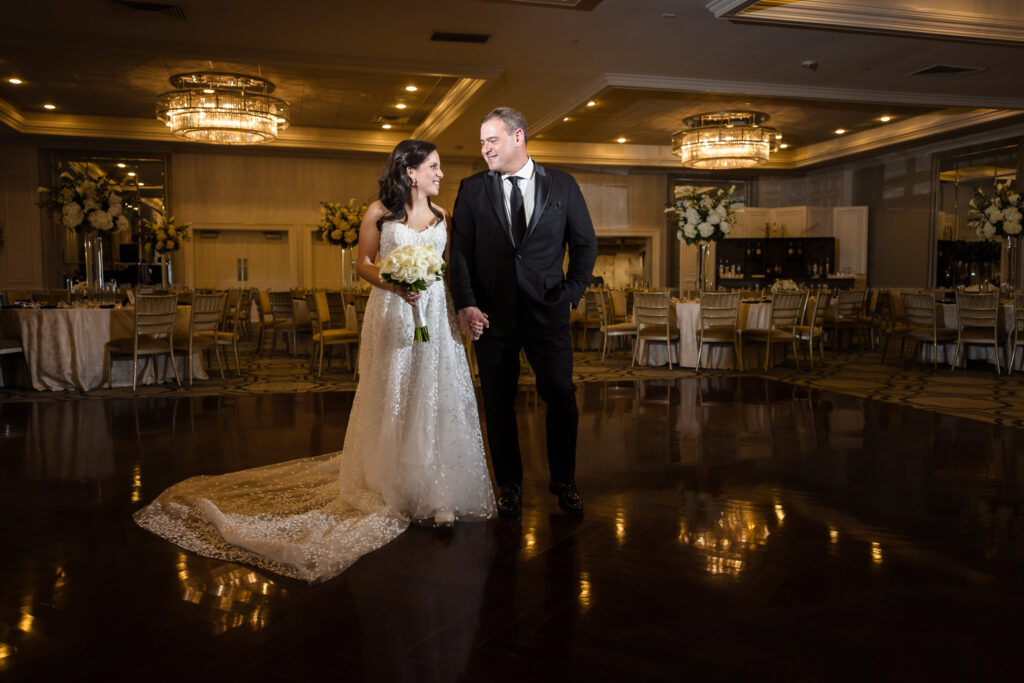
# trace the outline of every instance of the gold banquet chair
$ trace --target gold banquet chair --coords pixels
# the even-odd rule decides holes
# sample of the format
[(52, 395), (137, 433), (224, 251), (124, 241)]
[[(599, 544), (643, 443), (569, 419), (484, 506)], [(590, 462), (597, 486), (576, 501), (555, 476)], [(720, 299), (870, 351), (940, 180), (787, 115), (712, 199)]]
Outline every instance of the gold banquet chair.
[(701, 292), (700, 297), (697, 334), (698, 340), (698, 354), (696, 366), (697, 374), (701, 369), (701, 358), (705, 345), (733, 345), (736, 357), (736, 370), (743, 370), (741, 341), (738, 329), (738, 318), (741, 293), (725, 293)]
[(678, 327), (672, 325), (670, 306), (670, 297), (668, 292), (658, 292), (646, 293), (636, 292), (634, 296), (634, 317), (637, 328), (637, 339), (634, 349), (632, 365), (636, 364), (638, 354), (641, 341), (645, 342), (645, 355), (651, 342), (665, 342), (670, 370), (672, 366), (672, 344), (679, 341), (680, 335)]
[(795, 328), (795, 335), (800, 342), (806, 342), (810, 368), (813, 369), (815, 341), (818, 347), (822, 364), (825, 364), (824, 342), (826, 319), (829, 306), (831, 302), (831, 293), (826, 289), (820, 289), (813, 298), (813, 304), (809, 296), (805, 305), (811, 309), (804, 314), (804, 324), (797, 324)]
[(805, 306), (806, 292), (774, 292), (772, 296), (768, 327), (742, 330), (742, 344), (752, 342), (765, 344), (765, 369), (767, 370), (770, 364), (772, 343), (790, 343), (793, 350), (796, 367), (800, 370), (799, 359), (799, 340), (796, 334), (796, 328), (800, 321)]
[[(917, 347), (930, 342), (932, 346), (933, 370), (937, 368), (938, 344), (956, 342), (957, 330), (938, 326), (938, 317), (936, 307), (936, 297), (934, 292), (918, 293), (907, 292), (902, 294), (902, 300), (907, 322), (908, 330), (904, 337), (903, 344), (909, 339), (915, 342), (915, 355)], [(901, 358), (904, 350), (901, 348)]]
[(1013, 292), (1013, 327), (1011, 332), (1012, 336), (1012, 352), (1007, 364), (1007, 375), (1013, 372), (1018, 350), (1024, 338), (1024, 292)]
[(631, 322), (618, 322), (612, 307), (612, 300), (609, 291), (597, 291), (594, 303), (598, 310), (601, 320), (600, 330), (603, 338), (601, 361), (605, 360), (609, 343), (609, 338), (616, 337), (637, 337), (637, 326)]
[(345, 313), (346, 327), (332, 327), (332, 320), (326, 294), (322, 292), (307, 293), (305, 297), (310, 316), (312, 329), (313, 353), (312, 363), (317, 367), (317, 376), (322, 377), (323, 359), (326, 348), (330, 346), (345, 345), (349, 363), (353, 370), (353, 379), (357, 376), (358, 356), (353, 360), (352, 348), (354, 344), (358, 349), (359, 337), (359, 331), (356, 327), (356, 314), (354, 306), (347, 307)]
[[(173, 330), (177, 304), (177, 294), (171, 295), (138, 295), (135, 299), (134, 322), (134, 332), (132, 337), (112, 339), (106, 345), (104, 374), (107, 385), (111, 386), (111, 360), (113, 355), (132, 355), (133, 392), (137, 387), (138, 356), (152, 356), (168, 354), (178, 386), (182, 387), (174, 356)], [(154, 374), (156, 368), (153, 360)]]
[(957, 364), (961, 356), (963, 347), (969, 345), (991, 345), (994, 351), (996, 372), (1001, 374), (1000, 361), (1000, 354), (1005, 336), (999, 334), (1000, 313), (999, 292), (985, 293), (967, 293), (958, 291), (956, 295), (958, 324), (956, 346), (951, 363), (951, 370), (955, 370)]
[(189, 386), (193, 384), (194, 374), (192, 360), (193, 353), (197, 351), (212, 350), (215, 354), (221, 378), (224, 379), (224, 368), (221, 358), (216, 336), (221, 320), (226, 296), (223, 292), (216, 294), (193, 294), (189, 325), (189, 337), (187, 341), (179, 341), (174, 344), (175, 349), (186, 352), (186, 362), (188, 366)]

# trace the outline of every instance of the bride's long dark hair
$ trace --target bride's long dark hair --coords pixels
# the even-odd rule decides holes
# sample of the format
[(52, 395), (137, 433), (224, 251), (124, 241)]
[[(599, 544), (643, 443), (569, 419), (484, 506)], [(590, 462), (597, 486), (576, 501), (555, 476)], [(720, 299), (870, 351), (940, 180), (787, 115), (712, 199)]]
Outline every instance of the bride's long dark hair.
[[(399, 143), (392, 152), (387, 161), (379, 181), (379, 199), (387, 211), (377, 222), (378, 230), (387, 220), (403, 221), (407, 219), (406, 209), (412, 190), (412, 184), (406, 169), (419, 167), (430, 154), (437, 150), (432, 142), (414, 139), (407, 139)], [(439, 219), (443, 219), (443, 214), (433, 206), (428, 196), (428, 206), (433, 214)]]

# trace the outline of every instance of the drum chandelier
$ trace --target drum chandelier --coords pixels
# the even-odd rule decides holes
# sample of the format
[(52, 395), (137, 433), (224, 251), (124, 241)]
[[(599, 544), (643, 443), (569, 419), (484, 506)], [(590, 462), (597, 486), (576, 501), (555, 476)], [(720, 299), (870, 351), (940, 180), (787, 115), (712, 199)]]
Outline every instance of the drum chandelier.
[(762, 112), (747, 111), (743, 112), (717, 112), (696, 114), (683, 119), (687, 129), (676, 132), (672, 139), (672, 153), (680, 157), (683, 166), (698, 169), (730, 169), (751, 167), (768, 161), (771, 152), (777, 150), (777, 140), (782, 137), (778, 130), (760, 125), (770, 117)]
[(196, 72), (173, 75), (169, 80), (174, 90), (159, 95), (156, 104), (157, 118), (168, 126), (174, 135), (191, 141), (233, 145), (255, 144), (275, 141), (280, 131), (288, 126), (288, 103), (269, 94), (275, 89), (274, 83), (258, 77), (223, 72)]

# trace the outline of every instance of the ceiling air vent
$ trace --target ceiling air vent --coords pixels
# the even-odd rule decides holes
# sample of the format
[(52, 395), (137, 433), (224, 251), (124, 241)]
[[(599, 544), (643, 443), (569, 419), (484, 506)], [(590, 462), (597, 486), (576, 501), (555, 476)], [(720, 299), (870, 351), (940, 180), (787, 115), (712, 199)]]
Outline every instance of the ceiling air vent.
[(490, 34), (460, 33), (435, 31), (431, 37), (431, 41), (442, 42), (471, 43), (483, 44), (490, 38)]
[(908, 74), (908, 76), (927, 76), (931, 75), (946, 76), (962, 75), (980, 72), (985, 70), (984, 68), (937, 64), (930, 66)]
[(178, 4), (132, 1), (134, 0), (108, 0), (107, 4), (114, 15), (119, 16), (162, 16), (183, 21), (187, 19), (182, 5)]

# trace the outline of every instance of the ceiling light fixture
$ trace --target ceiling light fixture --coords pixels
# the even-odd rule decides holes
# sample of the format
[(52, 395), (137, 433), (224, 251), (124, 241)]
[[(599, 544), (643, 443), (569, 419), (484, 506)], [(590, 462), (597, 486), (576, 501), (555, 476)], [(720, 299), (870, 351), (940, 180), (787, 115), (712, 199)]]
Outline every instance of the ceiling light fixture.
[(413, 85), (409, 85), (405, 87), (405, 90), (409, 92), (416, 92), (418, 88), (416, 88), (418, 87)]
[(617, 138), (616, 142), (620, 143), (624, 143), (628, 140), (627, 139), (623, 137), (618, 137), (620, 138)]
[(52, 110), (56, 109), (56, 105), (50, 104), (51, 103), (47, 103), (43, 105), (43, 108), (48, 110)]
[(404, 109), (408, 106), (407, 105), (403, 103), (399, 103), (395, 105), (396, 108), (402, 110), (400, 109)]
[(776, 136), (780, 134), (778, 130), (760, 125), (769, 118), (768, 114), (753, 111), (731, 112), (698, 113), (683, 120), (688, 128), (674, 133), (672, 140), (672, 152), (680, 157), (683, 166), (700, 169), (730, 169), (751, 167), (768, 161), (771, 152), (777, 148)]
[(593, 107), (597, 105), (596, 101), (588, 101), (586, 104), (587, 107)]
[(288, 126), (288, 103), (269, 95), (276, 87), (269, 81), (257, 77), (231, 73), (211, 72), (197, 72), (173, 75), (169, 81), (175, 89), (157, 97), (157, 118), (170, 127), (174, 135), (191, 141), (231, 145), (273, 142), (278, 138), (279, 132)]
[(838, 128), (833, 132), (837, 135), (842, 135), (846, 133), (847, 132), (846, 130), (842, 128)]
[(391, 124), (384, 123), (386, 124), (382, 124), (382, 128), (386, 130), (393, 128)]
[(880, 121), (884, 123), (892, 120), (892, 116), (884, 115), (879, 118)]
[(10, 84), (17, 85), (23, 84), (23, 80), (19, 78), (15, 77), (12, 77), (7, 79)]

